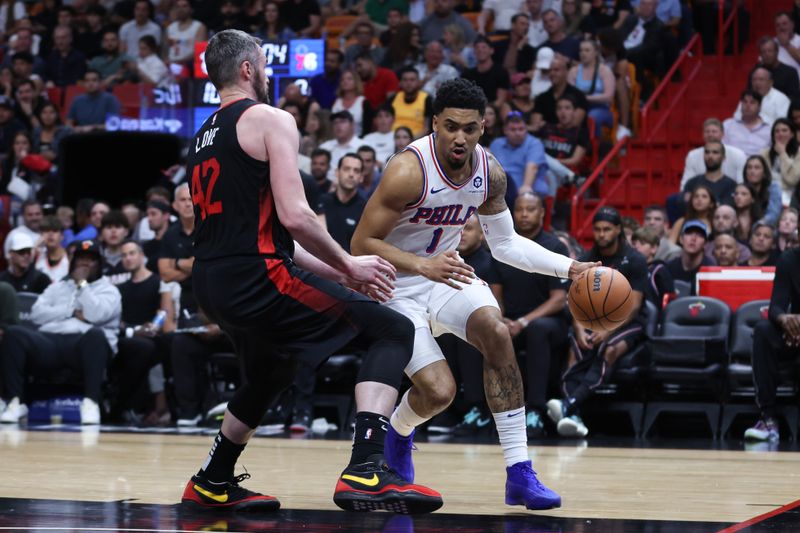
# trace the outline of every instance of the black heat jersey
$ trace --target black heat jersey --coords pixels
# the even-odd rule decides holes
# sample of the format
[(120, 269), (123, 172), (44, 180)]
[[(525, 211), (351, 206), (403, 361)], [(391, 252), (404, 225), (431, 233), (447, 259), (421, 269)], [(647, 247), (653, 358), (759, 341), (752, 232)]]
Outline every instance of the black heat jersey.
[(220, 109), (209, 117), (195, 136), (189, 148), (187, 167), (195, 215), (195, 259), (201, 261), (232, 257), (288, 258), (293, 256), (294, 247), (292, 237), (278, 219), (270, 184), (269, 163), (254, 159), (242, 149), (237, 139), (236, 126), (242, 114), (259, 102), (249, 99), (240, 99)]

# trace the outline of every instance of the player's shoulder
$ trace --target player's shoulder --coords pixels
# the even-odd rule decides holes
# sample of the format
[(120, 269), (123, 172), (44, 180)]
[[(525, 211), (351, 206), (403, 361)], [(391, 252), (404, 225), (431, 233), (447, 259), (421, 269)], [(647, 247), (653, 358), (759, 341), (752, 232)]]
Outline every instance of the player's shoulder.
[(242, 112), (242, 119), (272, 120), (271, 123), (280, 122), (284, 122), (290, 119), (294, 122), (294, 118), (287, 112), (283, 110), (264, 103), (254, 103)]

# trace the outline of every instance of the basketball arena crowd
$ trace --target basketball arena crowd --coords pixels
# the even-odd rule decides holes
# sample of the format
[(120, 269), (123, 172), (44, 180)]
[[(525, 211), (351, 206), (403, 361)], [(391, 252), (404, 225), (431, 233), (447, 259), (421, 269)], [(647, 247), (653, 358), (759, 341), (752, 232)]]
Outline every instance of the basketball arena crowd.
[[(800, 162), (800, 2), (789, 12), (774, 13), (774, 35), (757, 36), (759, 59), (739, 88), (740, 104), (726, 116), (705, 118), (701, 145), (687, 153), (681, 186), (638, 220), (607, 206), (595, 212), (593, 246), (585, 250), (569, 231), (569, 207), (558, 201), (559, 191), (576, 189), (615, 141), (637, 135), (635, 116), (695, 32), (714, 47), (717, 0), (0, 0), (0, 137), (3, 263), (0, 278), (0, 423), (15, 424), (29, 418), (33, 401), (69, 389), (80, 398), (80, 423), (192, 427), (218, 423), (221, 407), (239, 378), (229, 341), (198, 309), (191, 291), (193, 216), (191, 181), (180, 163), (161, 172), (142, 198), (82, 198), (73, 204), (60, 203), (62, 142), (69, 137), (103, 132), (108, 116), (120, 114), (119, 87), (165, 87), (194, 76), (195, 44), (225, 29), (240, 29), (271, 43), (312, 37), (325, 39), (324, 70), (304, 84), (288, 84), (274, 105), (294, 115), (301, 138), (298, 161), (308, 201), (344, 250), (390, 156), (432, 131), (432, 103), (442, 82), (459, 77), (475, 81), (488, 100), (480, 143), (498, 159), (508, 174), (508, 198), (518, 233), (554, 251), (619, 268), (643, 297), (641, 307), (622, 329), (638, 335), (590, 332), (575, 327), (566, 306), (568, 282), (515, 269), (491, 258), (476, 220), (466, 224), (458, 251), (497, 295), (524, 372), (528, 436), (586, 436), (589, 430), (579, 414), (612, 388), (618, 373), (646, 351), (648, 321), (678, 296), (692, 296), (700, 266), (777, 267), (772, 302), (746, 342), (752, 354), (747, 379), (757, 385), (749, 401), (761, 419), (745, 433), (748, 438), (775, 441), (779, 436), (777, 392), (786, 377), (782, 367), (800, 354), (800, 256), (797, 252)], [(459, 383), (455, 404), (429, 424), (428, 431), (472, 436), (492, 430), (492, 419), (484, 400), (480, 352), (449, 334), (438, 338)], [(307, 367), (262, 422), (298, 432), (310, 431), (322, 381)], [(560, 402), (573, 407), (565, 425), (547, 415)]]

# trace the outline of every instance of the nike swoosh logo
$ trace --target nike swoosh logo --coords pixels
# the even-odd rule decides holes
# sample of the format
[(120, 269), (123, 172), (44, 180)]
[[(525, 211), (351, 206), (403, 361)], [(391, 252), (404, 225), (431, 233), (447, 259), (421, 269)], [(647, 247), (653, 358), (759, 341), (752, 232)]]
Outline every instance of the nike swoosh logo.
[(446, 189), (446, 187), (441, 187), (443, 188), (437, 189), (431, 188), (431, 194), (435, 194), (442, 191)]
[(518, 415), (522, 413), (519, 412), (515, 412), (517, 413), (509, 414), (508, 413), (507, 418), (510, 418)]
[(479, 428), (484, 427), (490, 423), (490, 420), (488, 419), (483, 419), (485, 420), (478, 419), (476, 422), (476, 424)]
[(204, 489), (198, 485), (194, 485), (193, 487), (196, 491), (205, 496), (219, 503), (226, 503), (228, 500), (228, 495), (227, 491), (222, 494), (216, 494)]
[(370, 479), (368, 478), (364, 478), (347, 474), (342, 475), (342, 479), (344, 479), (357, 482), (366, 486), (373, 487), (379, 483), (379, 479), (376, 473), (372, 475), (374, 476)]

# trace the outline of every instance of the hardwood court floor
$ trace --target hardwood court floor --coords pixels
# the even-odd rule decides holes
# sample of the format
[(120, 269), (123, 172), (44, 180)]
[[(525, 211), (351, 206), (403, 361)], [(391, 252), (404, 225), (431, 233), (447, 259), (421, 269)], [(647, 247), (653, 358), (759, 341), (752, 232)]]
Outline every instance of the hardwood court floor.
[[(800, 452), (763, 453), (739, 451), (605, 448), (568, 445), (531, 447), (535, 467), (543, 481), (562, 495), (564, 507), (541, 514), (565, 518), (720, 522), (720, 528), (779, 508), (800, 498)], [(178, 501), (189, 475), (196, 471), (208, 452), (211, 436), (117, 433), (25, 431), (7, 427), (0, 429), (0, 498), (75, 500), (107, 502), (132, 499), (142, 503), (173, 504)], [(334, 483), (349, 455), (350, 443), (346, 441), (254, 438), (239, 461), (253, 476), (246, 486), (280, 497), (283, 509), (337, 510), (331, 499)], [(421, 443), (415, 457), (418, 481), (438, 489), (446, 502), (440, 513), (502, 515), (518, 514), (522, 509), (503, 505), (505, 472), (500, 446)]]

